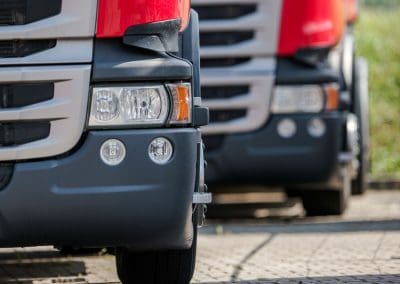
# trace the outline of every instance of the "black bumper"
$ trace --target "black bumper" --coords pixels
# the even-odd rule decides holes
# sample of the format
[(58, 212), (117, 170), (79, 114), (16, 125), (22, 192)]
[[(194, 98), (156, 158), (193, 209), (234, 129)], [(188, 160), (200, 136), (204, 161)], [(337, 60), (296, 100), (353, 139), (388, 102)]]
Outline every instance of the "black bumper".
[[(142, 249), (150, 248), (157, 249), (187, 248), (191, 246), (193, 230), (192, 219), (192, 201), (196, 178), (197, 145), (201, 142), (199, 131), (192, 129), (95, 131), (89, 132), (81, 147), (73, 154), (67, 157), (51, 160), (17, 163), (11, 180), (7, 187), (0, 191), (0, 246), (19, 246), (52, 244), (57, 245), (97, 246), (129, 246)], [(127, 151), (126, 159), (119, 165), (112, 167), (103, 163), (99, 155), (101, 143), (110, 138), (120, 139), (125, 144)], [(168, 138), (174, 145), (173, 159), (165, 165), (157, 165), (149, 159), (147, 149), (151, 140), (160, 136)]]
[[(207, 149), (207, 137), (205, 137), (206, 147), (206, 158), (208, 165), (206, 172), (206, 183), (242, 182), (278, 185), (286, 185), (303, 183), (326, 182), (333, 174), (339, 163), (338, 159), (342, 143), (342, 115), (338, 113), (323, 113), (312, 115), (305, 114), (295, 115), (273, 115), (265, 126), (260, 130), (244, 134), (226, 135), (223, 139), (221, 146), (214, 150)], [(287, 139), (279, 137), (277, 130), (277, 123), (284, 118), (291, 118), (297, 123), (297, 131), (295, 136)], [(320, 138), (311, 137), (307, 131), (307, 124), (310, 119), (319, 116), (326, 124), (326, 133)]]

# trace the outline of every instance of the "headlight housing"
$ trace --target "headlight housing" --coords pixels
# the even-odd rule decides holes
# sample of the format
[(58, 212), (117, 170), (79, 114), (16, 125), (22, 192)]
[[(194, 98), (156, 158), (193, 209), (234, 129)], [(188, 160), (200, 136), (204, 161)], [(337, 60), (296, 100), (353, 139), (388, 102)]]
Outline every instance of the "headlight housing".
[(146, 85), (95, 87), (92, 90), (92, 97), (89, 121), (89, 127), (114, 127), (118, 126), (147, 127), (151, 127), (162, 126), (166, 124), (187, 124), (191, 122), (191, 111), (192, 105), (190, 83), (180, 83), (178, 84), (169, 84), (165, 86), (161, 84), (157, 85)]
[(271, 108), (271, 112), (276, 114), (283, 113), (317, 113), (326, 110), (332, 110), (337, 109), (339, 97), (339, 88), (336, 84), (326, 85), (327, 86), (311, 85), (285, 86), (277, 86), (275, 89), (272, 100)]

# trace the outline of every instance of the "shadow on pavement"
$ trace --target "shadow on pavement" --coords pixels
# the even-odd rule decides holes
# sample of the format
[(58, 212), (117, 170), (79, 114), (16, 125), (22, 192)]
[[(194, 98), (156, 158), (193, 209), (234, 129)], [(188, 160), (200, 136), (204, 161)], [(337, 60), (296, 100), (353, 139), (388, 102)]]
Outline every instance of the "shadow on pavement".
[[(41, 283), (45, 284), (49, 283), (86, 283), (85, 279), (83, 276), (87, 274), (84, 262), (80, 261), (46, 261), (28, 262), (24, 263), (23, 260), (17, 259), (14, 261), (9, 261), (9, 263), (1, 263), (0, 278), (0, 283), (5, 284), (17, 283), (21, 284), (32, 284)], [(53, 282), (54, 278), (57, 278), (57, 282)], [(65, 282), (62, 281), (64, 277)], [(14, 278), (18, 276), (18, 279)]]
[(348, 232), (383, 231), (393, 231), (400, 230), (400, 220), (365, 221), (336, 221), (338, 220), (330, 222), (312, 223), (293, 223), (275, 224), (256, 222), (258, 223), (231, 222), (223, 224), (210, 224), (200, 229), (200, 233), (204, 235), (211, 235), (220, 233), (222, 228), (223, 232), (240, 234), (241, 233), (269, 233), (276, 234), (283, 233), (287, 234), (304, 233), (323, 233)]
[(10, 251), (0, 252), (0, 283), (3, 284), (19, 283), (26, 284), (31, 284), (64, 283), (86, 283), (84, 276), (87, 275), (86, 266), (84, 262), (79, 260), (72, 260), (62, 257), (59, 252), (50, 248), (50, 249), (26, 251), (28, 250), (14, 251)]
[(254, 219), (252, 218), (261, 219), (295, 219), (304, 216), (304, 212), (302, 207), (300, 203), (297, 199), (292, 198), (281, 202), (257, 202), (238, 204), (212, 204), (208, 205), (207, 216), (208, 219), (229, 219), (233, 218), (240, 219)]
[(317, 283), (322, 284), (327, 283), (325, 284), (337, 283), (335, 284), (350, 283), (378, 283), (382, 284), (397, 283), (400, 276), (400, 274), (382, 274), (380, 275), (360, 275), (338, 276), (314, 277), (291, 278), (287, 278), (265, 279), (261, 278), (252, 280), (233, 281), (223, 282), (200, 282), (197, 284), (228, 284), (232, 283), (239, 284), (315, 284)]
[(32, 251), (14, 252), (16, 251), (4, 252), (0, 252), (0, 265), (7, 262), (7, 260), (17, 260), (22, 259), (20, 260), (42, 259), (53, 259), (71, 256), (76, 257), (81, 257), (94, 256), (99, 254), (100, 249), (92, 249), (78, 250), (70, 252), (61, 252), (58, 250), (50, 249), (48, 250)]
[(13, 251), (5, 252), (0, 252), (0, 266), (4, 263), (6, 263), (10, 260), (20, 260), (41, 259), (47, 259), (58, 258), (60, 257), (60, 253), (58, 251), (54, 250), (43, 250), (39, 251), (35, 251), (17, 252)]

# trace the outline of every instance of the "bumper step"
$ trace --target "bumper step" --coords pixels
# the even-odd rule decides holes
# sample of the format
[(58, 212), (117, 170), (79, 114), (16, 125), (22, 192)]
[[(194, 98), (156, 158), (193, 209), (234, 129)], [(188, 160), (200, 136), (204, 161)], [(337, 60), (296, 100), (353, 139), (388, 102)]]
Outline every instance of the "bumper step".
[(211, 193), (199, 192), (195, 192), (193, 196), (193, 204), (208, 204), (212, 202), (212, 195)]

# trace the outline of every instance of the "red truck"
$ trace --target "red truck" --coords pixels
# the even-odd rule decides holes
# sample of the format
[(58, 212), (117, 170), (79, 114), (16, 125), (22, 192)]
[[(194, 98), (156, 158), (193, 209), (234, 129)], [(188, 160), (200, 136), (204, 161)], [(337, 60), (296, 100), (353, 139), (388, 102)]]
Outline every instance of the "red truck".
[(190, 1), (184, 0), (0, 0), (0, 247), (46, 245), (81, 247), (115, 247), (118, 273), (122, 283), (189, 283), (194, 271), (197, 226), (204, 216), (203, 204), (209, 202), (210, 195), (205, 192), (203, 148), (199, 127), (208, 122), (208, 110), (201, 106), (199, 79), (199, 43), (197, 14), (190, 10)]
[(288, 194), (301, 197), (304, 207), (309, 215), (339, 214), (343, 212), (351, 192), (361, 194), (366, 188), (366, 174), (368, 167), (368, 106), (367, 65), (354, 55), (354, 38), (352, 34), (352, 25), (357, 16), (357, 0), (193, 0), (193, 6), (200, 15), (200, 28), (202, 81), (202, 95), (204, 103), (210, 110), (210, 124), (202, 129), (206, 146), (206, 159), (208, 163), (206, 178), (213, 192), (232, 188), (212, 186), (223, 183), (247, 183), (280, 186), (284, 187)]

